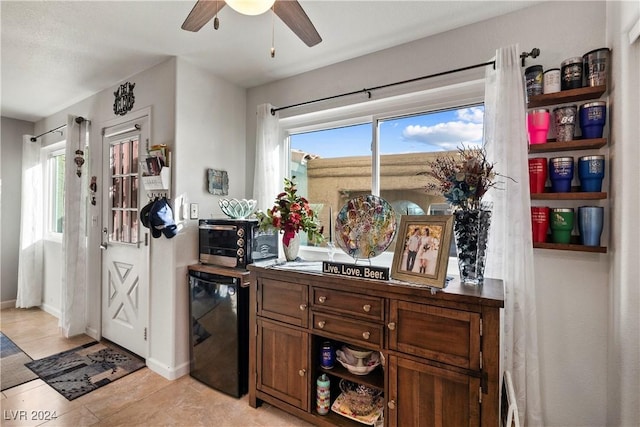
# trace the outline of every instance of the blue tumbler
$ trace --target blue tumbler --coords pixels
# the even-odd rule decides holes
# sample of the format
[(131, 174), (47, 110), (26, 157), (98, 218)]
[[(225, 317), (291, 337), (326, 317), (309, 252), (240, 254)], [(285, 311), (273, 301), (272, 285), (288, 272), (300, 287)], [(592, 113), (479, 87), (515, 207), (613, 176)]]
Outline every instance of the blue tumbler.
[(602, 183), (605, 171), (605, 157), (602, 155), (594, 155), (588, 156), (580, 157), (578, 161), (578, 173), (581, 185), (581, 190), (584, 192), (602, 192)]
[(604, 126), (606, 121), (606, 102), (600, 101), (588, 103), (580, 106), (580, 114), (579, 112), (580, 124), (583, 138), (587, 139), (602, 138)]
[(603, 228), (603, 220), (604, 208), (595, 206), (582, 206), (578, 208), (578, 225), (581, 238), (583, 245), (588, 246), (600, 246), (601, 235)]
[(574, 158), (569, 156), (567, 157), (558, 157), (549, 159), (548, 172), (551, 183), (551, 192), (571, 192), (571, 183), (573, 178), (574, 168)]

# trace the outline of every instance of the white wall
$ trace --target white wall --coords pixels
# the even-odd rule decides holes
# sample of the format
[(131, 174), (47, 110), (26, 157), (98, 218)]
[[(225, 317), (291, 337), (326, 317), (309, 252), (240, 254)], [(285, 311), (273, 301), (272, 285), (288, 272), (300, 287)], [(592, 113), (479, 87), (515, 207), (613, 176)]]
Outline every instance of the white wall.
[(2, 306), (14, 306), (17, 295), (18, 261), (20, 222), (22, 146), (22, 134), (34, 134), (34, 124), (30, 122), (2, 117), (1, 122), (0, 187), (0, 281), (0, 302), (6, 303)]
[[(247, 102), (247, 185), (251, 186), (253, 178), (252, 162), (255, 154), (255, 115), (257, 105), (264, 103), (282, 106), (484, 62), (492, 58), (496, 48), (518, 43), (522, 51), (529, 51), (535, 47), (541, 48), (541, 57), (527, 61), (527, 65), (540, 64), (546, 69), (559, 66), (564, 59), (582, 55), (588, 51), (606, 46), (606, 2), (564, 2), (552, 1), (507, 15), (310, 72), (249, 90)], [(556, 251), (535, 250), (534, 258), (536, 277), (542, 399), (545, 426), (606, 426), (607, 402), (607, 351), (605, 343), (607, 339), (610, 254), (591, 254)], [(336, 101), (282, 112), (280, 117), (362, 101), (362, 97), (353, 96)], [(427, 82), (421, 86), (450, 83), (470, 76), (462, 74)], [(389, 90), (385, 93), (374, 92), (374, 98), (398, 92)]]
[[(123, 117), (117, 116), (113, 113), (114, 92), (123, 81), (36, 123), (36, 128), (34, 133), (38, 134), (66, 123), (68, 114), (83, 116), (91, 121), (89, 174), (98, 176), (99, 191), (97, 195), (97, 205), (89, 207), (89, 217), (94, 216), (101, 219), (101, 197), (103, 189), (101, 181), (102, 147), (101, 129), (107, 123), (111, 124), (115, 120), (128, 120), (138, 115), (140, 110), (151, 107), (150, 135), (152, 144), (165, 144), (174, 149), (175, 131), (175, 101), (176, 59), (171, 59), (125, 80), (136, 84), (134, 91), (135, 99), (133, 110)], [(147, 362), (154, 370), (168, 377), (173, 375), (175, 343), (176, 337), (172, 336), (166, 322), (172, 320), (175, 309), (175, 262), (172, 242), (166, 239), (151, 239), (150, 257), (152, 268), (150, 274), (150, 301), (149, 350)], [(99, 221), (89, 228), (89, 287), (87, 291), (87, 332), (94, 336), (99, 336), (101, 324), (100, 311), (100, 243), (102, 226)], [(54, 140), (64, 139), (64, 136), (48, 135), (43, 138), (43, 145), (48, 145)], [(47, 270), (52, 274), (54, 269)]]
[(611, 92), (611, 111), (614, 118), (611, 135), (611, 158), (614, 163), (611, 191), (614, 202), (611, 215), (612, 220), (611, 243), (613, 260), (610, 277), (608, 336), (608, 387), (607, 426), (640, 426), (640, 283), (640, 249), (637, 244), (640, 239), (640, 221), (635, 213), (640, 211), (640, 192), (637, 187), (640, 182), (640, 120), (640, 37), (631, 44), (628, 35), (631, 28), (635, 25), (640, 27), (640, 2), (607, 2), (607, 43), (613, 48), (612, 67), (614, 82)]
[[(176, 146), (174, 160), (178, 172), (175, 182), (176, 203), (187, 207), (191, 203), (198, 203), (200, 218), (223, 217), (217, 202), (222, 197), (245, 198), (245, 192), (245, 108), (246, 91), (181, 59), (177, 63), (176, 108)], [(174, 239), (176, 266), (174, 273), (176, 286), (174, 318), (169, 326), (175, 329), (175, 362), (176, 376), (189, 373), (189, 322), (187, 266), (198, 262), (198, 220), (189, 220), (189, 212), (178, 212), (184, 228)], [(229, 178), (229, 196), (214, 196), (207, 191), (207, 169), (226, 170)]]

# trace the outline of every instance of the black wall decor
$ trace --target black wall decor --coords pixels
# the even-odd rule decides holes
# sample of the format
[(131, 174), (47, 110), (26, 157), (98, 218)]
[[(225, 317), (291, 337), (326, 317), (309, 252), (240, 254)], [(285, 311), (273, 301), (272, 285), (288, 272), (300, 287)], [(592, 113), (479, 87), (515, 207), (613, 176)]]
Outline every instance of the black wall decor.
[(135, 97), (133, 91), (135, 83), (126, 82), (119, 87), (117, 91), (114, 92), (115, 99), (114, 101), (113, 110), (115, 114), (123, 116), (128, 112), (132, 110), (135, 101)]

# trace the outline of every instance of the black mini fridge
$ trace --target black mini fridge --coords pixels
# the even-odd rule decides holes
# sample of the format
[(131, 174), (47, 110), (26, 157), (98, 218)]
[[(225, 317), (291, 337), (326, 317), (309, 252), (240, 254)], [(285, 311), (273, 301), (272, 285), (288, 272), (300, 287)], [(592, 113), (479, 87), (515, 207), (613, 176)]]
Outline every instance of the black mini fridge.
[(201, 382), (232, 396), (239, 397), (248, 392), (248, 324), (249, 286), (243, 286), (240, 278), (189, 270), (191, 332), (190, 365), (190, 375)]

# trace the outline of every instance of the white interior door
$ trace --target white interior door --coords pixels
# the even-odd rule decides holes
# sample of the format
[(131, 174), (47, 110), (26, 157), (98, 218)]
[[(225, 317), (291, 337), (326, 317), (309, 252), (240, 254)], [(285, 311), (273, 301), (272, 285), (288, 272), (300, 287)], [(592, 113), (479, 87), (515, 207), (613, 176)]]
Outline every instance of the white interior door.
[(103, 181), (108, 191), (103, 191), (102, 280), (102, 336), (143, 357), (147, 357), (147, 349), (149, 258), (149, 230), (141, 226), (139, 219), (139, 213), (144, 195), (141, 186), (139, 160), (144, 157), (148, 141), (148, 117), (140, 119), (120, 125), (104, 129), (103, 144)]

